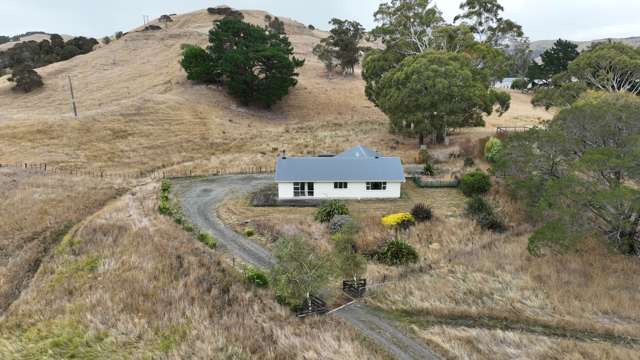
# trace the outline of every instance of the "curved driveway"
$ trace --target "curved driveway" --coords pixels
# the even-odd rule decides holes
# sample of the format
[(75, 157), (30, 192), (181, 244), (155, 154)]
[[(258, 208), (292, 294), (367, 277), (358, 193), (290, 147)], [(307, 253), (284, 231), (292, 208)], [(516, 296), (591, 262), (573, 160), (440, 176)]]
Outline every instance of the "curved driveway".
[[(217, 206), (227, 197), (247, 193), (273, 181), (273, 176), (257, 175), (238, 175), (197, 179), (180, 179), (174, 181), (175, 193), (178, 197), (185, 215), (192, 223), (202, 229), (209, 231), (216, 239), (221, 249), (256, 267), (268, 270), (275, 264), (275, 259), (269, 251), (247, 238), (236, 233), (221, 222), (217, 215)], [(395, 326), (393, 322), (383, 317), (364, 304), (354, 303), (333, 313), (360, 330), (367, 336), (395, 357), (402, 360), (427, 359), (439, 359), (436, 355), (423, 344), (406, 335)]]

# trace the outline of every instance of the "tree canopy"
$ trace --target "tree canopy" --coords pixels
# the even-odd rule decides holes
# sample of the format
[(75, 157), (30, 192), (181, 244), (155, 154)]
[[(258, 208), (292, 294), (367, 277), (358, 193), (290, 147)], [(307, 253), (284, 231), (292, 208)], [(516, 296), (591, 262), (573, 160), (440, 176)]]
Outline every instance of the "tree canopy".
[(360, 53), (363, 49), (360, 44), (364, 37), (365, 33), (364, 27), (356, 21), (344, 20), (334, 18), (328, 23), (333, 26), (328, 37), (322, 40), (313, 50), (315, 55), (324, 63), (327, 70), (332, 71), (335, 66), (339, 66), (344, 74), (353, 73), (355, 66), (360, 62)]
[(460, 21), (467, 24), (477, 36), (480, 42), (484, 42), (494, 47), (501, 47), (508, 48), (514, 40), (523, 36), (524, 34), (520, 25), (508, 19), (503, 18), (501, 14), (504, 10), (497, 0), (466, 0), (459, 6), (464, 13), (455, 17), (454, 22)]
[(488, 73), (474, 65), (471, 57), (464, 54), (436, 51), (432, 51), (420, 55), (406, 58), (398, 67), (389, 71), (382, 77), (374, 95), (377, 105), (390, 117), (393, 129), (398, 132), (418, 136), (422, 141), (425, 135), (435, 136), (439, 141), (445, 137), (448, 129), (469, 126), (484, 126), (483, 114), (491, 114), (496, 106), (499, 112), (504, 112), (509, 109), (510, 99), (509, 94), (497, 92), (491, 89)]
[[(537, 89), (532, 102), (535, 106), (542, 105), (548, 108), (552, 106), (563, 107), (571, 106), (587, 89), (610, 92), (628, 92), (636, 95), (640, 95), (640, 50), (625, 44), (608, 42), (593, 45), (568, 64), (567, 70), (554, 75), (546, 88)], [(544, 72), (542, 76), (547, 76)]]
[(14, 90), (23, 92), (27, 93), (32, 91), (44, 85), (41, 76), (33, 69), (26, 65), (22, 65), (13, 69), (12, 75), (8, 80), (15, 83)]
[[(508, 26), (502, 24), (507, 21), (499, 16), (502, 8), (494, 0), (488, 1), (497, 5), (490, 13), (483, 2), (466, 1), (461, 8), (468, 11), (457, 18), (463, 22), (458, 25), (447, 24), (442, 17), (441, 13), (431, 0), (393, 0), (389, 3), (381, 4), (374, 16), (378, 26), (371, 31), (372, 38), (382, 41), (386, 49), (375, 49), (368, 52), (364, 58), (362, 75), (366, 83), (365, 92), (368, 98), (384, 111), (390, 117), (393, 130), (407, 135), (418, 136), (422, 145), (425, 135), (433, 135), (436, 141), (443, 141), (449, 128), (483, 125), (482, 114), (490, 114), (496, 107), (501, 113), (509, 108), (510, 96), (490, 89), (492, 83), (505, 77), (509, 71), (506, 43), (522, 36), (521, 29), (510, 22)], [(481, 21), (472, 21), (477, 13), (488, 18)], [(492, 27), (479, 29), (488, 20)], [(461, 99), (453, 105), (451, 98)], [(474, 35), (485, 40), (480, 42)]]
[(215, 23), (209, 34), (210, 44), (206, 51), (189, 45), (185, 48), (181, 62), (190, 80), (225, 85), (229, 94), (237, 98), (245, 105), (254, 103), (267, 107), (271, 106), (288, 94), (289, 89), (297, 84), (297, 68), (303, 66), (304, 61), (293, 56), (293, 48), (287, 37), (232, 17), (227, 17)]
[(611, 92), (621, 92), (626, 91), (637, 95), (640, 94), (640, 49), (635, 48), (621, 43), (601, 43), (594, 46), (589, 50), (584, 52), (568, 66), (570, 74), (595, 89)]
[(15, 68), (21, 66), (26, 66), (32, 69), (45, 66), (53, 63), (69, 59), (75, 56), (90, 52), (98, 44), (97, 40), (92, 38), (78, 37), (65, 42), (61, 36), (56, 34), (52, 34), (49, 40), (35, 41), (29, 41), (18, 43), (9, 49), (0, 53), (0, 69), (5, 68)]
[(538, 129), (509, 137), (505, 143), (499, 168), (505, 175), (510, 188), (518, 198), (524, 199), (533, 216), (541, 223), (541, 227), (530, 239), (530, 252), (535, 253), (546, 247), (562, 250), (578, 245), (588, 234), (602, 236), (616, 249), (625, 254), (640, 256), (640, 191), (636, 188), (640, 177), (640, 164), (637, 160), (640, 152), (640, 99), (630, 94), (589, 92), (570, 107), (561, 111), (545, 129)]
[(274, 251), (274, 255), (277, 262), (271, 273), (272, 283), (276, 291), (277, 295), (291, 305), (301, 305), (310, 295), (317, 294), (318, 291), (324, 288), (331, 274), (332, 270), (330, 266), (330, 254), (322, 255), (315, 251), (300, 237), (294, 237), (292, 238), (281, 238), (276, 244)]
[(554, 44), (552, 48), (546, 50), (541, 56), (542, 64), (534, 62), (531, 65), (531, 70), (528, 75), (529, 80), (541, 80), (548, 81), (554, 76), (562, 73), (568, 70), (570, 63), (576, 59), (580, 55), (577, 49), (578, 45), (566, 40), (558, 39)]

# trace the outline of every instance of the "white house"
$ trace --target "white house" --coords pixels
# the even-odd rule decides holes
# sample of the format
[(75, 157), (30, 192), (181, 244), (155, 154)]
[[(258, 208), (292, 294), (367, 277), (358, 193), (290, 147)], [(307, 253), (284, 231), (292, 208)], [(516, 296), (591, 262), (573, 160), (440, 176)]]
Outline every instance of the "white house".
[(401, 197), (401, 184), (405, 182), (403, 167), (399, 157), (385, 157), (370, 149), (361, 146), (357, 146), (335, 156), (305, 157), (290, 157), (282, 156), (277, 159), (275, 180), (278, 185), (278, 196), (280, 200), (329, 199), (396, 199)]

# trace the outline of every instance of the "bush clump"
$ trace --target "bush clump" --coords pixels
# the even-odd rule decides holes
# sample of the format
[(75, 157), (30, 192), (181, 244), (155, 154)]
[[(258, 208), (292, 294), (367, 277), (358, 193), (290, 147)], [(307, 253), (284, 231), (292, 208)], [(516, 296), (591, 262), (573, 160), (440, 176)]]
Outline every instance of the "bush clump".
[(198, 235), (197, 239), (202, 243), (211, 249), (213, 249), (217, 247), (217, 242), (213, 237), (212, 235), (206, 232), (200, 232)]
[(257, 269), (252, 267), (248, 267), (245, 272), (245, 276), (247, 281), (255, 286), (259, 288), (264, 288), (268, 287), (269, 283), (268, 276), (263, 272)]
[(503, 147), (502, 141), (499, 139), (492, 136), (485, 145), (484, 154), (486, 160), (492, 163), (496, 163), (498, 160)]
[(329, 229), (331, 234), (335, 234), (341, 231), (345, 226), (352, 225), (353, 223), (353, 219), (351, 216), (347, 215), (336, 215), (330, 220), (329, 225)]
[(394, 240), (387, 243), (374, 254), (374, 259), (379, 262), (391, 266), (397, 266), (417, 263), (419, 257), (417, 251), (412, 246), (407, 243), (402, 241)]
[(207, 12), (211, 15), (217, 15), (227, 17), (235, 18), (240, 19), (244, 19), (244, 15), (239, 11), (238, 11), (226, 6), (221, 6), (217, 7), (211, 7), (207, 9)]
[(324, 201), (316, 212), (315, 216), (315, 220), (321, 223), (330, 223), (332, 219), (336, 216), (341, 215), (349, 215), (349, 210), (345, 203), (338, 200)]
[(471, 172), (463, 176), (460, 182), (460, 188), (465, 196), (470, 197), (485, 194), (490, 190), (492, 186), (490, 176), (479, 170), (477, 171)]
[(506, 226), (496, 213), (492, 205), (482, 197), (478, 196), (475, 196), (469, 200), (466, 206), (466, 213), (478, 223), (483, 229), (496, 232), (503, 232), (506, 230)]
[(433, 213), (431, 208), (425, 204), (421, 203), (419, 203), (414, 206), (411, 212), (411, 214), (417, 222), (424, 222), (429, 221), (433, 218)]
[(435, 176), (436, 172), (434, 167), (431, 163), (427, 162), (424, 167), (423, 169), (424, 175), (429, 176)]
[(183, 225), (183, 230), (187, 232), (194, 232), (194, 228), (193, 225), (186, 223), (184, 224)]
[(399, 229), (407, 229), (412, 226), (415, 225), (416, 221), (412, 214), (408, 213), (399, 213), (395, 214), (388, 215), (382, 218), (382, 224), (388, 227)]
[(469, 157), (465, 157), (464, 162), (464, 167), (468, 168), (469, 167), (473, 167), (475, 164), (475, 162), (473, 158)]
[(21, 66), (14, 69), (12, 75), (8, 80), (15, 83), (14, 90), (23, 92), (28, 93), (44, 85), (41, 77), (36, 71), (31, 68), (27, 66)]
[(255, 230), (251, 228), (246, 228), (244, 232), (245, 236), (248, 237), (253, 237), (255, 234)]
[(527, 89), (529, 85), (529, 81), (528, 83), (527, 79), (522, 78), (519, 78), (517, 79), (516, 79), (512, 82), (511, 87), (512, 90), (520, 90), (522, 91)]

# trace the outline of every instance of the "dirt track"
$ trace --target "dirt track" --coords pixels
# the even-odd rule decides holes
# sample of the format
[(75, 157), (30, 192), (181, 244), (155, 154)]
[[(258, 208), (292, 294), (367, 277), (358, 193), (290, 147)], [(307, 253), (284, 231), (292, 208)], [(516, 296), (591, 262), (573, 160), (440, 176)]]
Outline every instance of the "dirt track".
[[(221, 222), (216, 213), (216, 208), (226, 197), (248, 192), (262, 185), (273, 181), (271, 176), (247, 175), (245, 176), (232, 176), (201, 179), (188, 179), (175, 181), (176, 194), (179, 199), (185, 215), (191, 222), (199, 227), (208, 231), (217, 239), (222, 250), (240, 258), (247, 263), (260, 268), (268, 269), (274, 265), (275, 261), (272, 255), (265, 249), (251, 240), (236, 233)], [(396, 358), (404, 360), (421, 359), (439, 359), (427, 346), (400, 331), (392, 322), (363, 304), (355, 303), (333, 313), (361, 331)]]

